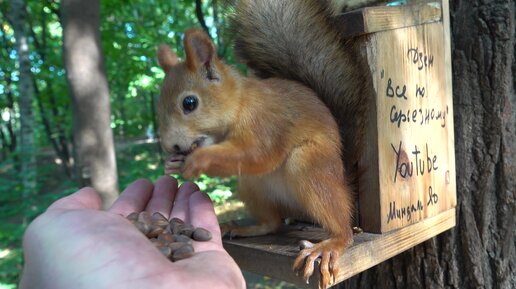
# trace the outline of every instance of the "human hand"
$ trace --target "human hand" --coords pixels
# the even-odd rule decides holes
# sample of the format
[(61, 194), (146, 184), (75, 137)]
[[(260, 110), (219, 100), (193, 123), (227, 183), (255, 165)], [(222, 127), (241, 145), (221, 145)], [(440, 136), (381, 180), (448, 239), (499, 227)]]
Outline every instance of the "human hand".
[[(210, 200), (194, 183), (185, 183), (178, 190), (176, 181), (172, 177), (164, 176), (159, 179), (154, 186), (146, 180), (138, 180), (130, 185), (108, 211), (100, 211), (101, 203), (99, 195), (92, 188), (84, 188), (73, 194), (57, 201), (32, 223), (27, 230), (24, 239), (25, 265), (19, 289), (38, 288), (44, 289), (79, 288), (139, 289), (144, 288), (160, 289), (165, 288), (245, 288), (245, 283), (241, 272), (234, 261), (223, 248), (219, 226)], [(178, 217), (197, 227), (204, 227), (212, 233), (213, 239), (207, 242), (194, 242), (195, 253), (192, 257), (172, 263), (157, 250), (151, 242), (123, 217), (132, 212), (159, 212), (167, 217)]]

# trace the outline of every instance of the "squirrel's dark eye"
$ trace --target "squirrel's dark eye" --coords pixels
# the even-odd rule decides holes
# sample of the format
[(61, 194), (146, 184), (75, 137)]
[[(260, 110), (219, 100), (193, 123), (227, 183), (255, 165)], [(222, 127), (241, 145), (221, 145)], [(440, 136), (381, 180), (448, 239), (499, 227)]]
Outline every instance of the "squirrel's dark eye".
[(184, 113), (187, 114), (193, 111), (197, 108), (198, 104), (198, 99), (196, 96), (190, 95), (188, 96), (186, 96), (183, 100), (182, 106), (183, 106)]

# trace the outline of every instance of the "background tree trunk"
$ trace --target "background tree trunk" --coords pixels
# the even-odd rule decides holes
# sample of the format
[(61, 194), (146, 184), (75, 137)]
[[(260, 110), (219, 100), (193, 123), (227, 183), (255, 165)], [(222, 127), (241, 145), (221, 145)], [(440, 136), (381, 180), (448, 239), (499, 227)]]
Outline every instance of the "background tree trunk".
[(514, 90), (515, 52), (515, 5), (513, 0), (456, 0), (451, 2), (452, 44), (456, 163), (457, 171), (457, 224), (455, 228), (361, 274), (344, 283), (342, 288), (516, 288), (515, 222), (516, 162), (516, 99)]
[(101, 195), (105, 206), (111, 204), (118, 195), (118, 184), (113, 135), (110, 123), (111, 111), (108, 85), (104, 69), (103, 58), (100, 43), (100, 7), (99, 0), (62, 0), (61, 5), (61, 14), (63, 22), (64, 52), (64, 57), (67, 76), (72, 97), (72, 101), (74, 124), (74, 143), (76, 151), (76, 157), (75, 162), (81, 184), (93, 186)]
[(33, 82), (29, 54), (28, 31), (25, 26), (26, 22), (25, 5), (24, 0), (11, 0), (11, 15), (10, 19), (12, 23), (16, 41), (16, 50), (18, 55), (19, 67), (19, 77), (18, 88), (19, 94), (20, 128), (20, 138), (21, 174), (23, 189), (23, 197), (27, 199), (36, 194), (36, 160), (34, 142), (34, 119), (32, 107), (32, 102), (34, 95), (32, 84)]

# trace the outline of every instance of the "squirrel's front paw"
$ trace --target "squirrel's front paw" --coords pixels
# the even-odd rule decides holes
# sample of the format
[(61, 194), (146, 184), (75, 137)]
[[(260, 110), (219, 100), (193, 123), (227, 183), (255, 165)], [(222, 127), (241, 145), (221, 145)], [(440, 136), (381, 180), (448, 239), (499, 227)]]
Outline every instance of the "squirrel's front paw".
[(178, 155), (180, 154), (176, 155), (169, 156), (165, 163), (165, 174), (176, 174), (180, 173), (182, 167), (183, 167), (185, 156), (183, 155)]
[(185, 161), (184, 165), (182, 169), (182, 174), (184, 178), (189, 179), (193, 177), (196, 177), (206, 172), (210, 166), (211, 162), (211, 158), (210, 158), (209, 154), (205, 154), (202, 149), (194, 152), (187, 157)]

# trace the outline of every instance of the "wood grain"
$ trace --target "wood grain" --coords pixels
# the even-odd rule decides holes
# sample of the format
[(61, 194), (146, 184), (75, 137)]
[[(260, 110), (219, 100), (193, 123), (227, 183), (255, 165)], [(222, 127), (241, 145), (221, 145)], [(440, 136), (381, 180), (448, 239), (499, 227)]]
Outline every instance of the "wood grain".
[(365, 173), (359, 185), (360, 225), (367, 232), (380, 233), (399, 228), (455, 207), (456, 201), (455, 166), (453, 123), (453, 108), (449, 65), (450, 57), (446, 53), (444, 37), (445, 35), (442, 22), (433, 23), (373, 33), (368, 37), (366, 51), (376, 93), (376, 100), (371, 106), (366, 146), (360, 165)]
[(396, 6), (381, 6), (367, 7), (341, 14), (334, 19), (336, 25), (338, 26), (342, 36), (347, 37), (351, 37), (371, 33), (429, 23), (440, 21), (442, 17), (441, 10), (441, 6), (440, 2), (431, 2), (427, 3), (418, 3), (410, 5)]
[[(244, 270), (290, 282), (305, 288), (317, 288), (320, 275), (317, 267), (308, 285), (290, 269), (298, 252), (298, 243), (301, 239), (316, 242), (326, 239), (327, 235), (321, 228), (304, 225), (296, 225), (294, 226), (285, 226), (279, 234), (229, 240), (224, 240), (224, 247), (236, 261), (242, 270)], [(340, 271), (336, 279), (336, 284), (380, 263), (455, 226), (455, 210), (451, 209), (440, 214), (417, 223), (385, 234), (360, 233), (354, 237), (354, 244), (343, 253), (338, 262)]]
[[(455, 226), (456, 191), (452, 96), (448, 15), (442, 16), (440, 3), (425, 3), (412, 6), (394, 7), (369, 7), (336, 17), (336, 23), (343, 23), (343, 35), (350, 37), (367, 33), (364, 48), (374, 81), (374, 86), (377, 96), (372, 100), (365, 152), (359, 164), (366, 172), (359, 184), (360, 225), (366, 230), (383, 234), (363, 233), (355, 236), (353, 245), (345, 251), (338, 261), (339, 270), (335, 283), (343, 281), (425, 241)], [(284, 226), (281, 232), (274, 235), (228, 240), (224, 240), (224, 245), (242, 269), (293, 283), (306, 288), (317, 288), (320, 276), (317, 267), (308, 285), (290, 269), (298, 251), (298, 241), (303, 240), (317, 242), (327, 239), (327, 235), (321, 228), (301, 224), (294, 226)], [(399, 124), (392, 122), (392, 109), (394, 105), (397, 111), (439, 110), (446, 113), (446, 122), (430, 121), (424, 125), (417, 125), (415, 121)], [(422, 208), (407, 218), (395, 218), (388, 221), (389, 205), (394, 201), (400, 210), (421, 202)], [(414, 169), (414, 176), (399, 176), (394, 183), (394, 175), (401, 172), (397, 162), (401, 160), (407, 163), (406, 169)], [(443, 4), (444, 13), (448, 13), (448, 2)], [(405, 93), (396, 95), (398, 85), (401, 92), (406, 87)], [(426, 173), (416, 173), (416, 169), (426, 169)], [(426, 168), (417, 165), (426, 161)], [(432, 200), (432, 191), (439, 198)], [(395, 95), (388, 96), (390, 87)], [(428, 165), (436, 164), (429, 172)], [(396, 154), (395, 149), (400, 150), (400, 158)], [(424, 86), (425, 92), (416, 92)], [(419, 114), (418, 123), (423, 118)]]

